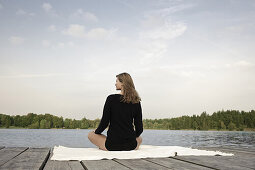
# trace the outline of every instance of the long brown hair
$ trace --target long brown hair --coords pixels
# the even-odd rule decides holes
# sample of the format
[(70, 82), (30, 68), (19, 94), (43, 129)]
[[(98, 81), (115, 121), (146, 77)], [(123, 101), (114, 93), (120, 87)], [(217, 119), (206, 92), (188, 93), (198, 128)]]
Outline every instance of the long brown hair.
[(118, 80), (123, 84), (123, 94), (121, 102), (122, 101), (126, 103), (130, 103), (130, 102), (134, 104), (134, 103), (138, 103), (142, 100), (141, 99), (138, 93), (135, 88), (135, 86), (131, 77), (129, 73), (123, 72), (125, 73), (121, 73), (115, 76), (119, 79)]

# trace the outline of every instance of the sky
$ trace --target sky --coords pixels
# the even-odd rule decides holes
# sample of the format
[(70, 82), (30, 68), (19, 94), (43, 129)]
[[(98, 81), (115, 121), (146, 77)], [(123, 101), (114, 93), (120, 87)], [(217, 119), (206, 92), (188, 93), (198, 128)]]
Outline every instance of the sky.
[(39, 0), (0, 0), (0, 113), (11, 115), (25, 115), (29, 113), (42, 114), (49, 113), (53, 115), (79, 120), (85, 117), (89, 119), (101, 118), (105, 101), (108, 95), (120, 93), (115, 87), (116, 75), (123, 72), (129, 73), (134, 81), (135, 87), (141, 99), (143, 119), (152, 119), (169, 118), (195, 114), (199, 115), (203, 112), (210, 114), (222, 110), (240, 110), (247, 111), (254, 110), (255, 106), (255, 4), (254, 0), (193, 0), (97, 0), (77, 0), (73, 1), (65, 0)]

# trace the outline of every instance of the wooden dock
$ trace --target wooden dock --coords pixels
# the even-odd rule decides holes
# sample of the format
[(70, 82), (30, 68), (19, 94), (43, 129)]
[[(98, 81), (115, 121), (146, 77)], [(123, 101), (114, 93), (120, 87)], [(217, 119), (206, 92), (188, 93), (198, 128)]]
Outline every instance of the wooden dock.
[(255, 169), (255, 150), (245, 149), (221, 148), (212, 147), (208, 148), (200, 148), (198, 149), (215, 150), (219, 150), (224, 152), (233, 153), (236, 155), (234, 156), (178, 156), (163, 158), (152, 158), (130, 159), (114, 159), (110, 160), (106, 159), (100, 160), (67, 161), (53, 161), (49, 159), (52, 155), (53, 148), (41, 148), (19, 147), (0, 147), (0, 170), (28, 169), (61, 170), (69, 169), (82, 170), (110, 170), (108, 169), (125, 170), (131, 169), (138, 170), (156, 170), (175, 169), (179, 170), (186, 169), (186, 170), (193, 169), (203, 170), (210, 169), (221, 169), (225, 170), (229, 169), (234, 170), (248, 170)]

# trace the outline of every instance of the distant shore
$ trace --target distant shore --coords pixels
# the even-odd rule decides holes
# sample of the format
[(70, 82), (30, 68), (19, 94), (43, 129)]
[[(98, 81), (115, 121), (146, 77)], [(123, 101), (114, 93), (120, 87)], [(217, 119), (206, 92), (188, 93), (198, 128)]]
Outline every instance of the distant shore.
[[(195, 131), (231, 131), (226, 129), (225, 130), (223, 129), (218, 130), (216, 129), (200, 130), (188, 129), (187, 129), (179, 129), (174, 131), (182, 130)], [(1, 127), (0, 128), (1, 129), (32, 129), (30, 128), (26, 128), (20, 127), (10, 126), (9, 128)], [(243, 132), (244, 131), (249, 132), (255, 132), (255, 129), (248, 128), (244, 128)], [(173, 129), (143, 129), (146, 130), (175, 130)], [(68, 129), (66, 128), (49, 128), (52, 129)], [(91, 130), (96, 128), (88, 128), (88, 130)], [(234, 131), (239, 131), (237, 130), (231, 130)], [(74, 128), (77, 129), (81, 129), (79, 128)]]

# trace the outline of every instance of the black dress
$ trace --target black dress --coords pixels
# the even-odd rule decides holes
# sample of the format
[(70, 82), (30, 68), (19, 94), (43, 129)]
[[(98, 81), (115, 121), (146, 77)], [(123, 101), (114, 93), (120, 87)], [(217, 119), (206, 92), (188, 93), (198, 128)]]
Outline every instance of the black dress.
[(115, 144), (111, 143), (111, 140), (110, 142), (109, 138), (107, 138), (105, 144), (106, 149), (109, 151), (127, 151), (134, 150), (137, 146), (137, 142), (138, 141), (134, 140), (133, 141), (120, 144)]
[[(125, 103), (120, 101), (123, 95), (119, 94), (112, 94), (107, 97), (104, 107), (102, 118), (98, 127), (95, 131), (96, 134), (101, 134), (107, 127), (110, 122), (110, 124), (107, 133), (107, 139), (106, 137), (105, 147), (110, 151), (125, 151), (134, 150), (137, 145), (136, 137), (139, 137), (142, 132), (143, 132), (142, 113), (141, 102), (135, 104), (129, 103)], [(135, 126), (135, 131), (134, 129)]]

